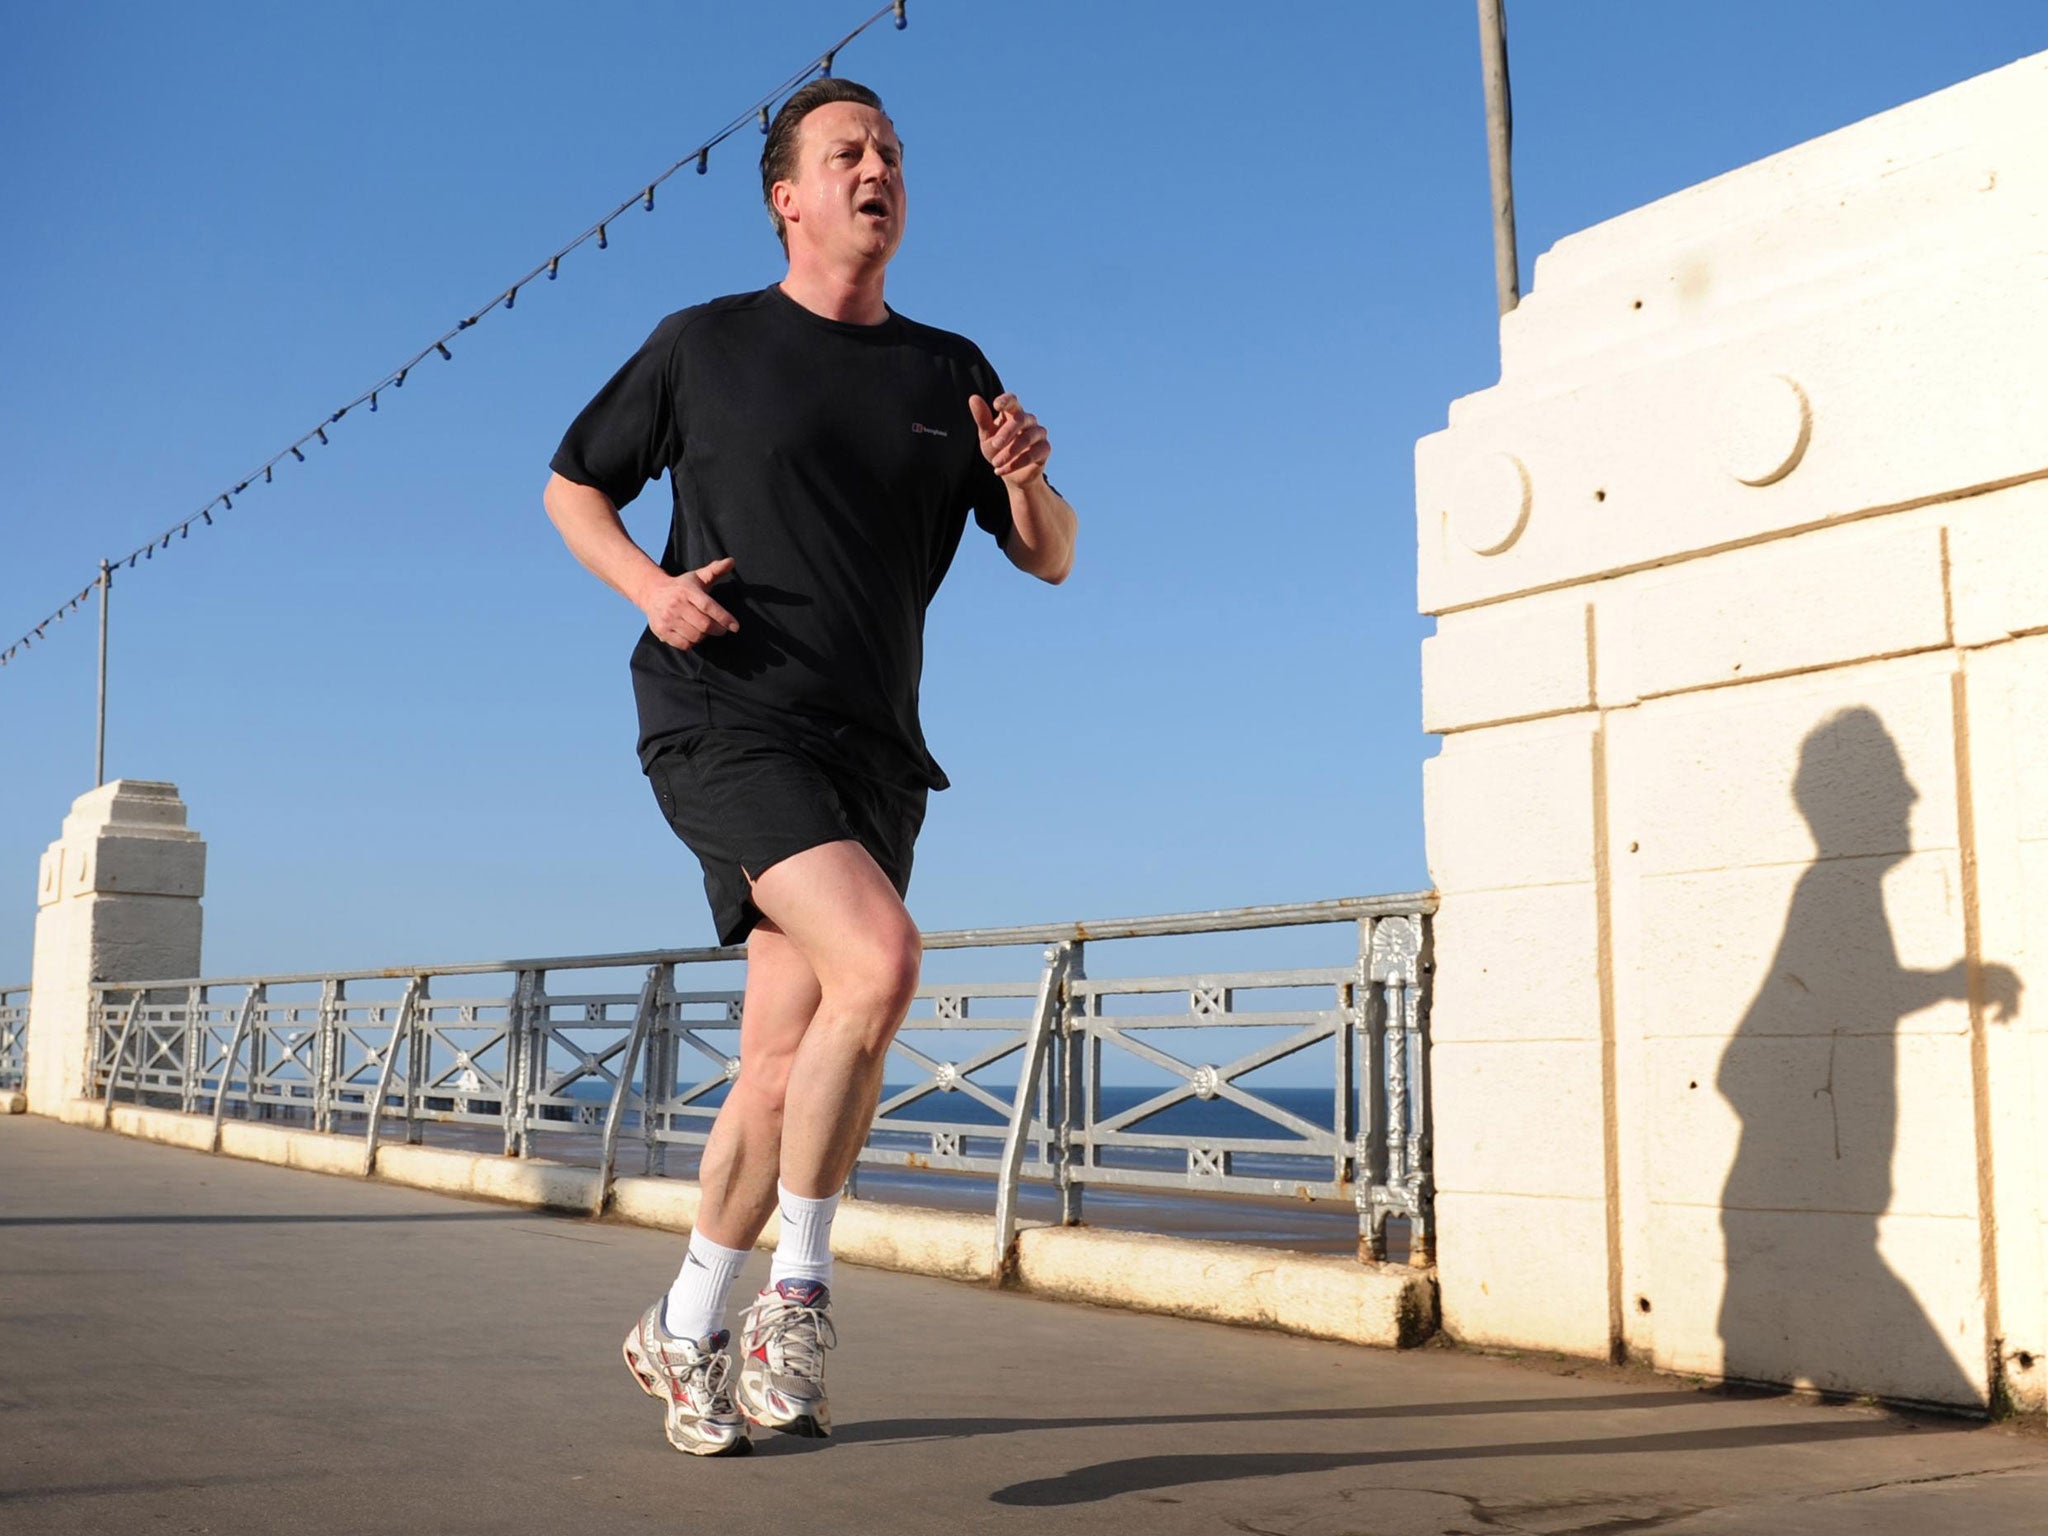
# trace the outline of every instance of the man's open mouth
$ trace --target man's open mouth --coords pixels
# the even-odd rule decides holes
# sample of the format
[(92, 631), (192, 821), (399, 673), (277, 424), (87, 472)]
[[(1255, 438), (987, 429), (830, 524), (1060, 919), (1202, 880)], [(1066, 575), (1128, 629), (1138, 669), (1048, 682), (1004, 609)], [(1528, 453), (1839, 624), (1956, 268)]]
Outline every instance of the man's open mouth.
[(860, 213), (880, 217), (889, 217), (890, 209), (882, 199), (870, 198), (860, 203), (856, 209)]

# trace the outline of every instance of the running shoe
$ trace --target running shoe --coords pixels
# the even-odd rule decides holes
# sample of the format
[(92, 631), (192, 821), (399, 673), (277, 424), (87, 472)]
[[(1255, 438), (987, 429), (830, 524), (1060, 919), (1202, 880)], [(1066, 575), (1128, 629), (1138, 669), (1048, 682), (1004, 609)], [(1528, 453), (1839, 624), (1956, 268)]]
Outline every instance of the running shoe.
[(746, 1418), (756, 1425), (808, 1438), (829, 1438), (831, 1419), (824, 1384), (824, 1351), (836, 1345), (836, 1336), (829, 1314), (829, 1288), (821, 1282), (787, 1278), (759, 1294), (741, 1322), (741, 1367), (736, 1399)]
[(728, 1386), (732, 1363), (727, 1351), (731, 1333), (723, 1329), (696, 1342), (669, 1334), (663, 1323), (664, 1298), (656, 1300), (627, 1336), (623, 1348), (625, 1362), (643, 1391), (664, 1403), (666, 1437), (677, 1450), (693, 1455), (708, 1456), (748, 1453), (751, 1444), (746, 1425), (736, 1408)]

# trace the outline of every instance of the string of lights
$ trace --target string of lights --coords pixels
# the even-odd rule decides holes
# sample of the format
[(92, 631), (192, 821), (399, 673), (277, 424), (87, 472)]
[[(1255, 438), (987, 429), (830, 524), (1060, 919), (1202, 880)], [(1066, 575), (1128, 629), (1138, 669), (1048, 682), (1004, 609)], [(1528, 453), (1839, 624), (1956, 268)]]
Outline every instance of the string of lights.
[(197, 510), (124, 555), (107, 562), (103, 574), (0, 652), (1, 667), (45, 638), (46, 631), (87, 602), (114, 568), (131, 568), (189, 537), (194, 526), (213, 527), (216, 513), (233, 510), (234, 498), (274, 483), (276, 470), (288, 461), (295, 465), (307, 463), (307, 446), (328, 447), (330, 430), (360, 408), (376, 414), (381, 398), (403, 388), (414, 369), (431, 356), (452, 362), (451, 342), (496, 310), (512, 312), (521, 291), (536, 280), (555, 281), (565, 258), (589, 242), (601, 251), (609, 247), (611, 226), (637, 206), (652, 213), (659, 187), (692, 164), (699, 175), (708, 174), (711, 151), (752, 123), (767, 133), (773, 107), (813, 77), (832, 74), (837, 54), (885, 17), (892, 17), (897, 30), (907, 27), (906, 0), (892, 0), (722, 126), (719, 130), (574, 237), (397, 366), (201, 505)]

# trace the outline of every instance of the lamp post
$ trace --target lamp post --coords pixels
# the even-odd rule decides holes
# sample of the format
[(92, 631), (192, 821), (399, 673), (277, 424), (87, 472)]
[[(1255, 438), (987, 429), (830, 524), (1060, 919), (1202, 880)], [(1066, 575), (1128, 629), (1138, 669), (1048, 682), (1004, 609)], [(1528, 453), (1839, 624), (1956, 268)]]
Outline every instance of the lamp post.
[(1483, 79), (1485, 94), (1498, 304), (1502, 316), (1514, 309), (1520, 300), (1511, 167), (1512, 118), (1506, 45), (1505, 0), (1478, 0)]
[(99, 589), (98, 696), (95, 765), (95, 787), (105, 784), (105, 755), (109, 622), (108, 609), (111, 587), (111, 565), (104, 559), (100, 562)]

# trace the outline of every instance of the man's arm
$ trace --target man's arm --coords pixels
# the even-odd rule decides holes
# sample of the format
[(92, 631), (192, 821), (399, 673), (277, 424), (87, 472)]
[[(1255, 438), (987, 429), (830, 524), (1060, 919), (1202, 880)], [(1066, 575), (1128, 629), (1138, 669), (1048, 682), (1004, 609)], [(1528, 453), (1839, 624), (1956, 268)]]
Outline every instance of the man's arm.
[(1041, 477), (1022, 487), (1008, 485), (1013, 527), (1004, 552), (1017, 568), (1057, 586), (1071, 573), (1077, 532), (1077, 517), (1070, 504)]
[(693, 572), (671, 578), (632, 541), (608, 496), (596, 489), (556, 474), (552, 474), (542, 497), (545, 510), (571, 552), (588, 570), (641, 609), (656, 637), (679, 649), (688, 649), (708, 636), (737, 632), (738, 622), (708, 594), (710, 584), (733, 570), (733, 560), (722, 557)]
[(1005, 393), (991, 403), (972, 395), (968, 403), (979, 434), (981, 451), (1007, 488), (1013, 526), (1004, 546), (1007, 557), (1020, 569), (1055, 585), (1064, 581), (1072, 569), (1078, 521), (1073, 508), (1045, 481), (1044, 470), (1050, 454), (1049, 436), (1035, 416), (1023, 410), (1016, 396)]

